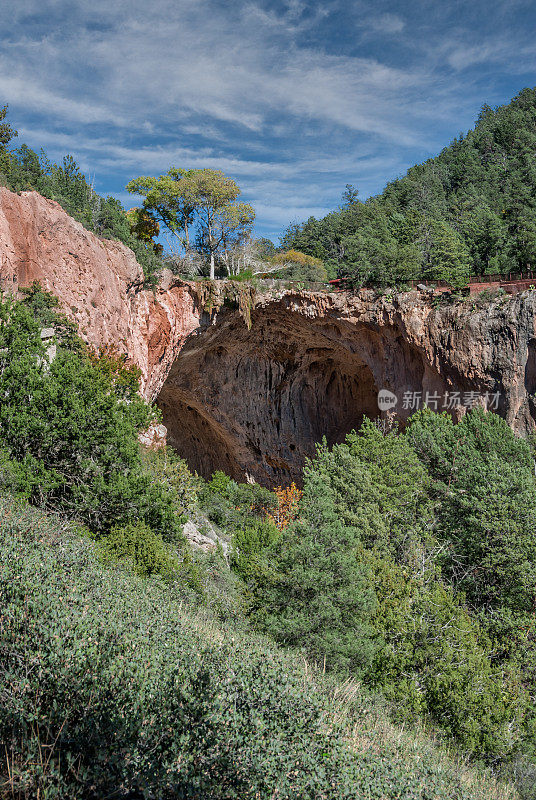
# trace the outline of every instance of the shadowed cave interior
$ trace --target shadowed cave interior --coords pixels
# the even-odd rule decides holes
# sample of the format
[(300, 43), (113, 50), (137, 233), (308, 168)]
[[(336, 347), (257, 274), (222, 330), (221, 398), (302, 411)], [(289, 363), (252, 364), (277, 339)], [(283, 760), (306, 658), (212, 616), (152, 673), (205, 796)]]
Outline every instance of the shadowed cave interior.
[[(157, 399), (168, 434), (168, 442), (188, 463), (191, 468), (206, 478), (219, 468), (239, 480), (250, 478), (269, 486), (298, 481), (306, 457), (314, 454), (314, 445), (325, 436), (329, 444), (341, 441), (349, 431), (360, 426), (364, 415), (373, 418), (378, 417), (377, 394), (380, 387), (390, 388), (389, 369), (392, 365), (408, 379), (411, 386), (422, 386), (423, 365), (401, 340), (389, 341), (370, 329), (346, 331), (325, 319), (320, 325), (298, 314), (276, 308), (256, 312), (251, 331), (237, 314), (223, 315), (223, 319), (188, 340), (175, 361)], [(379, 380), (373, 373), (374, 366), (381, 365), (382, 373)]]

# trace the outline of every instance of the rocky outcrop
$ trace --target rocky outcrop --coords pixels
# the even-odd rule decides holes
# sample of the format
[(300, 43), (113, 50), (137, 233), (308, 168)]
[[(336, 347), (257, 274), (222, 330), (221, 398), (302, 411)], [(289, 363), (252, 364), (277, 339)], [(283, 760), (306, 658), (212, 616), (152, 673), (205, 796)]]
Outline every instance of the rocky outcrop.
[(381, 298), (368, 291), (358, 294), (267, 291), (256, 298), (241, 288), (236, 296), (215, 284), (198, 286), (176, 280), (168, 273), (155, 291), (143, 290), (141, 271), (130, 251), (119, 243), (101, 240), (73, 220), (56, 204), (33, 193), (14, 194), (0, 191), (0, 281), (11, 292), (36, 280), (59, 297), (63, 310), (79, 323), (81, 333), (92, 344), (113, 344), (126, 352), (141, 369), (144, 395), (159, 404), (170, 443), (203, 475), (220, 468), (240, 479), (251, 478), (271, 485), (297, 479), (305, 457), (314, 451), (314, 443), (325, 436), (330, 443), (340, 440), (366, 416), (386, 416), (378, 407), (378, 392), (385, 389), (398, 399), (393, 409), (402, 423), (424, 401), (458, 415), (471, 403), (496, 404), (498, 412), (522, 435), (534, 429), (536, 416), (536, 292), (529, 291), (480, 303), (477, 297), (452, 305), (420, 290)]
[(62, 310), (78, 324), (80, 333), (90, 343), (96, 346), (110, 344), (127, 353), (141, 371), (143, 393), (152, 398), (158, 391), (176, 354), (187, 336), (198, 327), (200, 316), (196, 309), (195, 298), (186, 285), (174, 285), (171, 275), (165, 276), (163, 285), (153, 292), (142, 290), (143, 273), (132, 251), (119, 242), (99, 238), (73, 219), (56, 203), (34, 192), (13, 193), (0, 187), (0, 288), (16, 294), (20, 287), (26, 287), (36, 281), (59, 298)]
[(298, 478), (304, 459), (314, 451), (314, 443), (325, 436), (330, 444), (340, 440), (366, 416), (386, 416), (378, 407), (378, 393), (382, 388), (398, 398), (394, 410), (401, 423), (428, 399), (428, 406), (460, 416), (470, 404), (485, 404), (497, 410), (520, 434), (534, 430), (536, 379), (536, 342), (535, 333), (536, 293), (529, 292), (484, 303), (480, 309), (474, 299), (454, 306), (434, 306), (434, 300), (420, 292), (403, 293), (392, 298), (375, 298), (371, 291), (357, 296), (338, 294), (288, 293), (278, 299), (261, 299), (253, 313), (250, 331), (236, 313), (221, 312), (214, 325), (184, 343), (158, 396), (170, 442), (204, 475), (217, 467), (237, 477), (249, 476), (266, 484), (285, 483)]
[(209, 552), (217, 549), (219, 545), (224, 556), (228, 556), (229, 552), (229, 542), (205, 515), (198, 514), (195, 519), (190, 519), (183, 525), (183, 533), (186, 538), (193, 547), (204, 552)]

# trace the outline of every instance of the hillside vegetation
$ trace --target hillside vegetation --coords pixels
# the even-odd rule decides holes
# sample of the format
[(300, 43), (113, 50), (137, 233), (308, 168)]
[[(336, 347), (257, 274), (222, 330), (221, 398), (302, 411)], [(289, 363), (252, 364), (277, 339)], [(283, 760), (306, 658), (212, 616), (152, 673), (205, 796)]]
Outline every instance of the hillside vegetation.
[(0, 499), (0, 632), (3, 657), (0, 668), (2, 683), (0, 733), (5, 755), (0, 768), (1, 796), (21, 798), (226, 798), (344, 799), (365, 797), (380, 800), (510, 800), (515, 794), (494, 781), (453, 762), (422, 735), (405, 734), (388, 724), (381, 704), (365, 695), (357, 684), (333, 685), (296, 656), (217, 618), (188, 598), (181, 587), (101, 565), (93, 544), (73, 527), (5, 497)]
[[(332, 448), (322, 441), (304, 468), (300, 486), (267, 488), (235, 481), (220, 471), (203, 481), (171, 449), (147, 450), (138, 438), (160, 415), (138, 395), (139, 375), (113, 347), (93, 352), (59, 311), (57, 300), (35, 284), (18, 300), (0, 294), (0, 690), (1, 793), (8, 798), (83, 798), (376, 798), (380, 800), (536, 799), (536, 571), (534, 441), (518, 439), (502, 418), (475, 408), (456, 425), (449, 416), (425, 410), (411, 417), (404, 431), (368, 420)], [(325, 280), (325, 263), (354, 282), (397, 283), (417, 275), (463, 283), (469, 272), (527, 267), (531, 264), (532, 128), (536, 131), (536, 98), (526, 89), (508, 108), (484, 111), (475, 131), (363, 204), (349, 188), (344, 209), (288, 232), (284, 253), (264, 253), (275, 273)], [(119, 204), (97, 197), (71, 160), (55, 166), (26, 148), (6, 149), (13, 134), (0, 111), (0, 173), (12, 189), (36, 188), (59, 201), (88, 227), (133, 243), (151, 283), (161, 263), (142, 214), (132, 227)], [(192, 550), (182, 531), (187, 519), (213, 534), (218, 546), (207, 556)], [(54, 327), (56, 354), (51, 360), (41, 341), (41, 328)], [(180, 175), (196, 185), (211, 176)]]
[(382, 194), (359, 203), (356, 190), (349, 186), (342, 207), (319, 220), (312, 217), (306, 222), (290, 226), (281, 242), (285, 249), (294, 248), (324, 261), (334, 276), (344, 277), (356, 285), (402, 285), (410, 279), (443, 279), (454, 285), (463, 285), (470, 275), (505, 273), (531, 270), (536, 263), (536, 90), (526, 88), (508, 105), (494, 109), (484, 105), (474, 129), (456, 139), (436, 157), (409, 169), (406, 175), (388, 184)]
[[(44, 786), (49, 797), (100, 796), (115, 789), (119, 796), (272, 797), (276, 786), (281, 797), (354, 797), (366, 774), (376, 797), (472, 797), (457, 789), (451, 768), (434, 760), (403, 770), (407, 748), (430, 748), (423, 737), (386, 750), (364, 720), (362, 685), (384, 697), (383, 724), (423, 725), (476, 765), (486, 763), (496, 774), (513, 778), (525, 798), (534, 798), (536, 719), (534, 588), (536, 581), (536, 542), (533, 535), (536, 500), (532, 444), (518, 439), (501, 418), (474, 409), (456, 426), (449, 417), (426, 411), (415, 415), (404, 433), (368, 422), (331, 449), (323, 442), (304, 470), (302, 487), (267, 488), (237, 483), (219, 471), (206, 483), (169, 450), (148, 451), (139, 445), (138, 434), (159, 415), (136, 394), (138, 375), (114, 351), (93, 352), (81, 342), (71, 324), (57, 312), (54, 299), (34, 285), (21, 301), (0, 300), (0, 493), (11, 496), (0, 515), (5, 560), (2, 647), (7, 659), (5, 682), (16, 689), (1, 697), (11, 786)], [(356, 697), (357, 719), (332, 728), (324, 688), (310, 706), (309, 690), (317, 682)], [(189, 516), (231, 544), (228, 560), (220, 547), (207, 558), (194, 554), (182, 534), (183, 523)], [(196, 609), (208, 610), (214, 625), (204, 641), (185, 634)], [(42, 324), (56, 329), (57, 356), (50, 363), (38, 335)], [(347, 724), (355, 724), (354, 741), (367, 743), (361, 762), (349, 757)], [(240, 655), (225, 655), (213, 645), (231, 636), (240, 644)], [(65, 519), (83, 527), (93, 545), (64, 525)], [(288, 656), (258, 638), (259, 633), (291, 651)], [(33, 513), (25, 503), (55, 515), (51, 520)], [(185, 732), (197, 714), (201, 720), (195, 734)], [(292, 694), (306, 681), (306, 699)], [(310, 677), (314, 664), (329, 677)], [(290, 684), (291, 699), (278, 693)]]

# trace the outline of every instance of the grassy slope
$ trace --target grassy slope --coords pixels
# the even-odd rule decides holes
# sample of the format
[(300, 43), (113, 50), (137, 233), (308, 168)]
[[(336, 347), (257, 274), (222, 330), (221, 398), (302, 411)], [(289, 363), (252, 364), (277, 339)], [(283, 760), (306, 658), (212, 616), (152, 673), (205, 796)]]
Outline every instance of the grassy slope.
[(0, 687), (0, 738), (7, 757), (0, 763), (0, 797), (89, 798), (93, 797), (284, 798), (344, 798), (450, 800), (514, 800), (516, 792), (458, 763), (423, 734), (402, 731), (389, 723), (380, 705), (353, 683), (331, 685), (300, 659), (229, 623), (223, 624), (180, 594), (179, 589), (98, 564), (92, 543), (70, 526), (0, 496)]

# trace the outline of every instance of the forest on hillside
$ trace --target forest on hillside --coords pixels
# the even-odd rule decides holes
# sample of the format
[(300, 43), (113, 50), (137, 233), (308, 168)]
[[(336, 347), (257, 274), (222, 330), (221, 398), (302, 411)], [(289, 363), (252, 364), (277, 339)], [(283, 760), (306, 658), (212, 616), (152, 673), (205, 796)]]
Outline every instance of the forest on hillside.
[(410, 168), (404, 176), (388, 184), (381, 194), (360, 203), (356, 189), (348, 185), (341, 208), (318, 220), (312, 217), (305, 222), (292, 224), (284, 234), (281, 244), (284, 249), (293, 248), (323, 261), (331, 276), (345, 278), (352, 285), (400, 286), (413, 279), (444, 280), (455, 286), (463, 286), (471, 275), (507, 274), (532, 270), (536, 264), (536, 89), (525, 88), (507, 105), (496, 108), (484, 106), (473, 130), (457, 138), (436, 157)]

